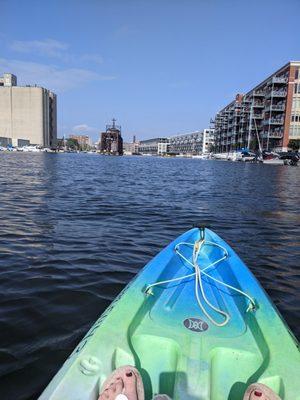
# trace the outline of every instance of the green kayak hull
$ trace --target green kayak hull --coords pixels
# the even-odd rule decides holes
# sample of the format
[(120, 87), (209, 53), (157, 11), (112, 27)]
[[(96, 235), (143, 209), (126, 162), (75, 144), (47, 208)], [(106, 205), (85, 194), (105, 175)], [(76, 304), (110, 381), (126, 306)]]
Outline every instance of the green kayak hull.
[[(214, 325), (201, 310), (195, 298), (195, 277), (155, 286), (145, 294), (145, 289), (150, 284), (183, 276), (192, 272), (190, 266), (182, 260), (174, 250), (176, 245), (181, 242), (194, 243), (200, 236), (200, 229), (192, 229), (179, 237), (147, 264), (136, 277), (119, 295), (88, 332), (41, 395), (40, 400), (97, 400), (102, 384), (115, 368), (125, 365), (135, 365), (142, 375), (146, 400), (150, 400), (155, 394), (164, 393), (176, 400), (241, 400), (248, 385), (257, 381), (271, 387), (283, 400), (300, 400), (300, 355), (297, 342), (267, 295), (256, 279), (227, 243), (210, 230), (205, 229), (205, 239), (225, 247), (228, 257), (209, 271), (211, 276), (244, 292), (255, 299), (256, 310), (249, 310), (249, 301), (245, 296), (222, 285), (214, 280), (203, 277), (203, 287), (210, 302), (230, 315), (228, 324), (221, 327)], [(220, 248), (211, 246), (203, 246), (202, 265), (208, 265), (220, 257)], [(214, 320), (220, 319), (220, 315), (213, 313)], [(186, 258), (191, 259), (192, 255), (186, 250)]]

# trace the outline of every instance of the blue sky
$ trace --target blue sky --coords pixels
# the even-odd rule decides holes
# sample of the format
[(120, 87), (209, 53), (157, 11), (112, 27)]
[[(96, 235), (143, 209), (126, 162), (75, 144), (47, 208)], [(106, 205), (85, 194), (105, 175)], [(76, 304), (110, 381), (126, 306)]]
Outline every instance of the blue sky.
[(139, 139), (177, 134), (208, 127), (210, 118), (239, 92), (247, 91), (258, 82), (290, 60), (300, 60), (300, 0), (273, 1), (191, 0), (81, 0), (23, 1), (0, 0), (1, 10), (0, 43), (0, 72), (11, 72), (17, 74), (19, 84), (38, 84), (53, 90), (58, 94), (58, 137), (72, 133), (88, 133), (94, 140), (113, 116), (121, 126), (125, 140), (130, 140), (134, 133)]

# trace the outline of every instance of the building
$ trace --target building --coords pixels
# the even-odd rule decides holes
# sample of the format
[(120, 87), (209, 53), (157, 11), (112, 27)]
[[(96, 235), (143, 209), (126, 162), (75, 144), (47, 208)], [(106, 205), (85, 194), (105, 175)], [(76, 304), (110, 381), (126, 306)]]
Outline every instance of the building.
[(210, 128), (203, 130), (203, 141), (202, 154), (207, 154), (212, 152), (214, 148), (215, 140), (215, 134), (214, 129)]
[(168, 150), (169, 143), (169, 139), (160, 137), (161, 138), (156, 138), (145, 140), (140, 141), (139, 147), (138, 148), (140, 153), (144, 155), (162, 155), (167, 154)]
[(169, 139), (169, 146), (168, 151), (170, 154), (193, 155), (205, 154), (210, 152), (213, 145), (214, 139), (214, 129), (205, 129), (202, 131), (196, 131), (189, 133), (172, 136)]
[(106, 154), (119, 155), (123, 155), (123, 140), (121, 134), (121, 126), (119, 126), (115, 125), (116, 120), (112, 118), (112, 125), (106, 125), (106, 131), (101, 133), (100, 149), (102, 153)]
[(90, 137), (87, 135), (78, 135), (70, 134), (69, 137), (71, 139), (77, 140), (77, 141), (79, 145), (82, 149), (86, 149), (92, 146), (92, 142)]
[(10, 87), (13, 86), (17, 86), (17, 78), (14, 74), (8, 73), (4, 73), (2, 77), (0, 77), (0, 86)]
[(138, 141), (136, 141), (136, 137), (134, 135), (133, 137), (133, 141), (131, 142), (124, 142), (123, 145), (123, 151), (125, 155), (129, 155), (138, 154), (139, 152), (139, 148), (140, 142)]
[(263, 150), (287, 151), (289, 140), (294, 139), (300, 139), (300, 61), (291, 61), (275, 72), (244, 95), (239, 93), (234, 100), (220, 111), (216, 115), (214, 120), (215, 132), (215, 152), (227, 152), (246, 148), (252, 150), (260, 148)]
[(36, 145), (44, 147), (55, 147), (57, 136), (57, 116), (56, 95), (50, 91), (44, 88), (36, 86), (17, 86), (17, 76), (6, 72), (0, 79), (0, 146), (12, 145), (13, 146)]

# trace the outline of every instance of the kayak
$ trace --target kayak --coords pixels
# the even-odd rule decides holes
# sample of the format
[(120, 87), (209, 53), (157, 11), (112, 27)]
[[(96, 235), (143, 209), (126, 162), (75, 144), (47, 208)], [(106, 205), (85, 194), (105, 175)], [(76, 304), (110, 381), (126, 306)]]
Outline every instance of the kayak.
[(175, 400), (242, 400), (246, 389), (252, 383), (259, 382), (271, 388), (284, 400), (300, 400), (299, 374), (300, 370), (300, 355), (297, 341), (272, 302), (251, 272), (226, 242), (211, 230), (201, 227), (189, 230), (175, 240), (150, 261), (118, 296), (87, 333), (40, 396), (40, 400), (97, 400), (103, 382), (115, 369), (125, 365), (135, 366), (142, 376), (145, 390), (145, 399), (150, 400), (155, 394), (165, 393)]

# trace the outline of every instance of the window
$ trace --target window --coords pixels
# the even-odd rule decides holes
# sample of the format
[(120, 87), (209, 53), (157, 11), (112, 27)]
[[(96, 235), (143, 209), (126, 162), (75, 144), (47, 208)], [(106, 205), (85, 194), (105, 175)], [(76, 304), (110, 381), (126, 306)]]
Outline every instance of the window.
[(300, 137), (300, 126), (298, 125), (291, 125), (290, 128), (289, 133), (289, 137), (293, 137), (292, 138), (296, 137)]
[(298, 80), (299, 78), (299, 68), (296, 68), (295, 71), (295, 80)]

